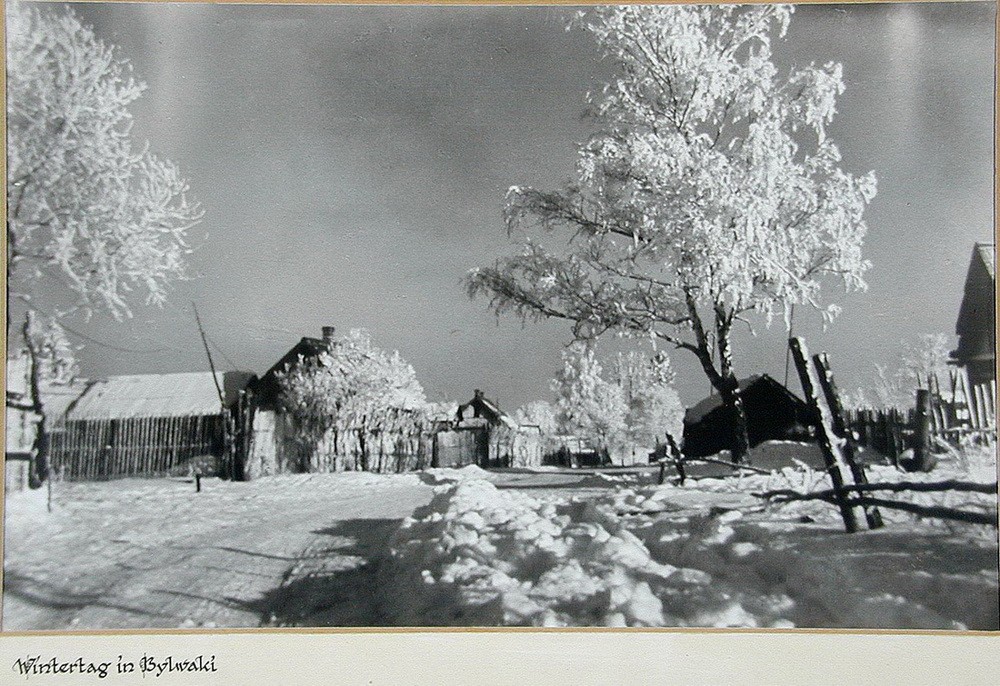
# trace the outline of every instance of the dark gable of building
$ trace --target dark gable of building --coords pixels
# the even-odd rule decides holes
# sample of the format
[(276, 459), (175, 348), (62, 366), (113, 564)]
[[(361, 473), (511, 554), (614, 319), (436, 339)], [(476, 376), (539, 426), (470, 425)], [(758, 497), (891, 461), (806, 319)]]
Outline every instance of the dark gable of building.
[(995, 378), (995, 248), (993, 244), (977, 243), (973, 250), (966, 278), (963, 297), (956, 325), (956, 333), (959, 338), (958, 348), (951, 353), (955, 364), (966, 368), (972, 385), (987, 383)]
[[(807, 404), (767, 374), (745, 378), (739, 383), (747, 416), (749, 441), (751, 448), (767, 440), (803, 440), (809, 437), (810, 414)], [(730, 414), (723, 405), (721, 397), (717, 394), (708, 397), (686, 411), (684, 422), (684, 454), (691, 457), (701, 457), (713, 455), (721, 451), (730, 449), (733, 441), (733, 422)]]
[(272, 410), (277, 408), (281, 394), (281, 390), (277, 375), (297, 365), (300, 359), (308, 359), (316, 356), (328, 349), (335, 336), (335, 327), (325, 325), (322, 329), (322, 339), (304, 337), (284, 355), (252, 385), (251, 389), (254, 397), (256, 406), (262, 409)]
[(481, 390), (476, 389), (472, 400), (458, 407), (456, 419), (459, 423), (466, 422), (473, 419), (481, 419), (493, 426), (504, 425), (511, 429), (518, 429), (518, 424), (512, 418), (500, 409), (497, 403), (486, 398)]

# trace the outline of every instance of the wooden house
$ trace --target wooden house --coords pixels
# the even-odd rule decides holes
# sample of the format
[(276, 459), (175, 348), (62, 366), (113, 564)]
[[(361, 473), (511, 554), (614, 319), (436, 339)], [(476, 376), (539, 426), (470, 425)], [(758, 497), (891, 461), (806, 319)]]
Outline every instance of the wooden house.
[(294, 367), (299, 361), (313, 358), (328, 350), (335, 342), (335, 326), (325, 326), (321, 328), (322, 338), (304, 337), (290, 349), (258, 379), (251, 386), (254, 397), (254, 405), (259, 409), (272, 411), (278, 409), (281, 392), (278, 375)]
[(454, 420), (450, 425), (435, 434), (432, 465), (438, 467), (460, 467), (473, 464), (483, 467), (514, 467), (537, 466), (542, 463), (542, 447), (540, 427), (533, 425), (522, 425), (501, 410), (498, 404), (486, 398), (482, 391), (477, 389), (469, 402), (458, 406)]
[[(90, 383), (85, 392), (70, 405), (64, 417), (65, 428), (54, 436), (51, 448), (53, 467), (65, 479), (84, 480), (175, 473), (197, 468), (204, 473), (214, 473), (225, 450), (225, 414), (236, 409), (241, 393), (254, 375), (246, 372), (209, 372), (115, 376)], [(219, 388), (222, 392), (225, 408), (220, 404)]]
[(964, 288), (964, 292), (955, 328), (959, 339), (957, 350), (952, 351), (952, 360), (955, 365), (966, 370), (969, 383), (973, 388), (995, 380), (996, 367), (995, 308), (995, 269), (996, 253), (994, 244), (978, 243), (973, 248)]
[[(313, 359), (336, 345), (335, 326), (323, 326), (321, 338), (304, 337), (290, 349), (257, 380), (249, 388), (248, 414), (244, 417), (249, 438), (241, 478), (250, 479), (281, 473), (328, 472), (361, 469), (378, 472), (399, 472), (426, 467), (430, 462), (433, 420), (428, 420), (426, 429), (418, 427), (423, 422), (415, 421), (413, 430), (390, 432), (377, 427), (368, 432), (348, 431), (336, 432), (331, 430), (323, 439), (306, 443), (300, 440), (292, 418), (282, 406), (280, 376), (305, 360)], [(419, 408), (399, 407), (399, 413), (419, 417)]]
[[(807, 404), (778, 382), (766, 374), (752, 376), (740, 381), (739, 385), (747, 417), (749, 441), (751, 448), (767, 440), (809, 440), (810, 412)], [(731, 416), (724, 406), (720, 395), (714, 393), (686, 411), (684, 421), (683, 453), (689, 457), (706, 457), (732, 448), (734, 428)]]

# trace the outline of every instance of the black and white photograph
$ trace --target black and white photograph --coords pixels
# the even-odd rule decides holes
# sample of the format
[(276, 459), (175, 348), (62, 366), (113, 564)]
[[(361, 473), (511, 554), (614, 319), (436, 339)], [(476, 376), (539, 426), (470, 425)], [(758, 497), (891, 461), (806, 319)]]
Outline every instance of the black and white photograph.
[(924, 630), (959, 633), (1000, 630), (997, 496), (994, 129), (996, 3), (511, 6), (70, 3), (6, 2), (6, 389), (1, 630), (58, 632), (376, 627), (456, 627)]

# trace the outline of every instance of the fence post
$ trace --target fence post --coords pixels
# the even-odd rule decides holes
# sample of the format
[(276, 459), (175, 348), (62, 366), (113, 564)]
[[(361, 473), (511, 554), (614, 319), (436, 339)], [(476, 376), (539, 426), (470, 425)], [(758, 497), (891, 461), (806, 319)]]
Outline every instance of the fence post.
[(914, 460), (912, 466), (912, 471), (926, 471), (928, 464), (928, 460), (930, 440), (930, 418), (931, 404), (930, 391), (919, 388), (916, 392), (916, 403), (914, 421)]
[(836, 500), (847, 532), (852, 533), (858, 531), (858, 522), (854, 509), (848, 502), (849, 495), (844, 485), (851, 485), (851, 475), (840, 449), (841, 440), (834, 432), (829, 410), (817, 394), (815, 372), (809, 362), (809, 354), (804, 340), (798, 337), (789, 338), (789, 344), (805, 397), (812, 411), (814, 424), (829, 476), (832, 482)]
[[(863, 466), (857, 463), (855, 452), (855, 442), (850, 430), (844, 419), (844, 410), (836, 386), (828, 356), (824, 353), (813, 356), (813, 361), (831, 416), (833, 432), (843, 440), (841, 447), (844, 459), (848, 466), (855, 485), (867, 484), (867, 478)], [(878, 529), (884, 525), (878, 508), (873, 506), (867, 506), (863, 507), (868, 529)]]

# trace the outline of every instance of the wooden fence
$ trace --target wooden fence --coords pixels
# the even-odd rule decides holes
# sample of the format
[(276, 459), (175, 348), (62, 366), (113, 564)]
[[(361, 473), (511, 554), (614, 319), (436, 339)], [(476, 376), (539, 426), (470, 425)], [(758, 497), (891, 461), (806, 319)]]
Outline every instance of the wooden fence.
[[(997, 482), (983, 483), (948, 481), (935, 483), (917, 482), (869, 483), (864, 465), (855, 458), (857, 440), (866, 439), (875, 444), (880, 440), (898, 458), (897, 448), (908, 436), (913, 443), (914, 455), (906, 464), (895, 458), (895, 463), (912, 471), (925, 471), (933, 467), (933, 462), (926, 459), (932, 435), (933, 416), (938, 416), (937, 429), (941, 438), (951, 436), (953, 440), (969, 434), (995, 441), (995, 383), (986, 388), (973, 388), (956, 380), (946, 396), (933, 380), (928, 380), (928, 387), (916, 391), (917, 406), (908, 416), (905, 428), (899, 421), (901, 415), (888, 411), (873, 418), (865, 410), (853, 417), (856, 423), (853, 432), (838, 395), (828, 357), (824, 354), (813, 356), (811, 365), (805, 342), (800, 338), (790, 338), (789, 345), (812, 416), (812, 420), (833, 488), (813, 493), (803, 493), (788, 489), (754, 494), (769, 500), (784, 501), (821, 500), (839, 508), (847, 533), (854, 533), (862, 528), (861, 514), (868, 529), (876, 529), (884, 526), (880, 509), (900, 510), (921, 516), (998, 527), (996, 504), (983, 513), (936, 505), (926, 505), (878, 496), (879, 492), (966, 492), (992, 495), (997, 493)], [(964, 419), (963, 404), (971, 408), (968, 424), (962, 422), (956, 427), (948, 427), (948, 416)], [(938, 409), (934, 410), (933, 396), (937, 398)]]
[[(929, 437), (955, 445), (965, 440), (993, 440), (996, 435), (996, 382), (971, 386), (963, 370), (952, 370), (943, 384), (938, 374), (921, 380), (921, 386), (914, 389), (915, 399), (917, 390), (927, 391), (930, 401), (927, 416)], [(916, 432), (918, 408), (914, 407), (904, 411), (896, 408), (856, 409), (846, 413), (846, 420), (858, 443), (886, 456), (895, 464), (904, 451), (916, 448)]]
[(317, 473), (362, 470), (383, 473), (395, 473), (422, 469), (431, 466), (434, 434), (429, 431), (416, 429), (410, 432), (383, 432), (359, 434), (355, 431), (337, 433), (331, 431), (320, 441), (305, 445), (296, 432), (291, 419), (287, 414), (270, 410), (254, 410), (242, 423), (246, 440), (238, 458), (240, 462), (235, 478), (249, 480), (265, 476), (289, 473)]
[(96, 480), (139, 475), (147, 476), (167, 474), (186, 467), (195, 458), (221, 455), (224, 447), (223, 420), (221, 415), (206, 416), (168, 417), (67, 421), (64, 429), (51, 434), (50, 451), (53, 466), (57, 474), (68, 480)]

